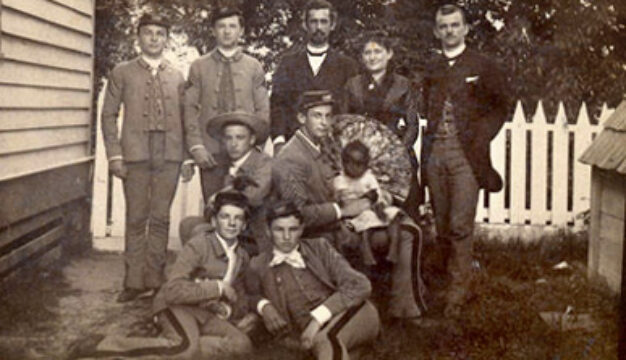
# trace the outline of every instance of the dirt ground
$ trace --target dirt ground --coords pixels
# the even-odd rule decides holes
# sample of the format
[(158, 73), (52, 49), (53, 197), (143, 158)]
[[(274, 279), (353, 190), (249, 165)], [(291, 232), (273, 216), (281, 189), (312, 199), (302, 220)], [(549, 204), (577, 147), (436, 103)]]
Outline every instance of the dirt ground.
[[(390, 359), (617, 359), (616, 301), (603, 286), (587, 282), (584, 266), (585, 250), (575, 238), (551, 240), (552, 245), (512, 243), (503, 244), (480, 241), (476, 243), (476, 255), (482, 265), (473, 282), (473, 296), (464, 308), (460, 318), (447, 321), (442, 320), (437, 279), (430, 278), (430, 318), (436, 321), (436, 327), (420, 328), (405, 328), (386, 323), (380, 338), (362, 353), (362, 360)], [(4, 288), (0, 297), (0, 359), (63, 359), (71, 342), (89, 333), (112, 333), (127, 334), (136, 322), (147, 318), (150, 310), (149, 299), (130, 304), (118, 304), (115, 300), (120, 288), (123, 275), (122, 255), (116, 253), (91, 251), (68, 259), (46, 270), (33, 270), (12, 281), (12, 285)], [(566, 331), (549, 327), (539, 316), (540, 311), (564, 311), (569, 305), (576, 314), (591, 314), (593, 327)], [(253, 359), (307, 359), (305, 355), (267, 345), (254, 352)], [(556, 270), (552, 266), (564, 260), (568, 261), (568, 269)]]

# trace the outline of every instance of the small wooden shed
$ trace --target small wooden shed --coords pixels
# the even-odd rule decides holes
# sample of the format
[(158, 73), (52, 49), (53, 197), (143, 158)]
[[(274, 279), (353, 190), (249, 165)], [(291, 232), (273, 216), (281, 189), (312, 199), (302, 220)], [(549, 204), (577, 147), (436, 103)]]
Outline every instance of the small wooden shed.
[(597, 136), (589, 147), (580, 158), (581, 162), (592, 166), (591, 203), (588, 263), (588, 272), (591, 277), (598, 275), (606, 279), (610, 288), (619, 294), (625, 281), (624, 276), (626, 232), (626, 100), (624, 100), (610, 117), (604, 122), (604, 128)]

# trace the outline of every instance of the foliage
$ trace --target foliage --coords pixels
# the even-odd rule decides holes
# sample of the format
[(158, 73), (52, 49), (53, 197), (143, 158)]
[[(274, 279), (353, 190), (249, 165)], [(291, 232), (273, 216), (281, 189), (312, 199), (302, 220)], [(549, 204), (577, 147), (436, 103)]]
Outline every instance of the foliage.
[[(556, 111), (556, 101), (566, 99), (566, 107), (575, 108), (581, 100), (594, 104), (605, 102), (614, 107), (626, 92), (626, 51), (622, 45), (626, 40), (626, 4), (618, 0), (533, 0), (523, 1), (501, 0), (464, 0), (459, 2), (468, 12), (468, 19), (472, 27), (469, 39), (471, 45), (498, 59), (507, 72), (513, 95), (531, 105), (543, 98), (547, 112)], [(358, 36), (366, 29), (382, 29), (397, 41), (394, 60), (396, 70), (418, 80), (425, 64), (438, 46), (432, 34), (433, 15), (440, 1), (390, 0), (370, 0), (344, 1), (334, 0), (340, 14), (340, 25), (333, 36), (332, 42), (354, 56), (358, 55)], [(168, 14), (175, 24), (174, 32), (187, 35), (189, 44), (204, 54), (215, 45), (210, 29), (210, 15), (216, 7), (225, 5), (227, 1), (213, 0), (99, 0), (97, 14), (98, 23), (96, 36), (98, 62), (95, 75), (102, 76), (118, 59), (131, 57), (134, 51), (130, 44), (133, 30), (129, 15), (137, 9), (153, 8)], [(246, 42), (255, 54), (261, 58), (269, 72), (273, 69), (280, 54), (292, 44), (301, 44), (304, 35), (301, 25), (300, 10), (307, 0), (230, 0), (243, 10), (246, 21)]]

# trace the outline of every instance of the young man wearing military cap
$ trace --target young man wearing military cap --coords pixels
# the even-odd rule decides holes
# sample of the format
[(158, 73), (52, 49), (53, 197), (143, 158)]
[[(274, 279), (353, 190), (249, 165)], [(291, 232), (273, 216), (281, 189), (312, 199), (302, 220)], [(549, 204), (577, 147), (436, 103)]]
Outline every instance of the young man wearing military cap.
[[(125, 261), (126, 271), (123, 291), (118, 298), (118, 302), (126, 302), (154, 292), (162, 283), (169, 229), (170, 208), (176, 190), (179, 174), (188, 182), (194, 172), (190, 164), (181, 165), (187, 156), (185, 141), (199, 136), (200, 131), (196, 122), (182, 119), (181, 110), (184, 82), (183, 75), (162, 57), (169, 35), (169, 25), (166, 18), (152, 14), (145, 14), (140, 18), (137, 30), (138, 39), (141, 55), (135, 59), (117, 65), (109, 75), (102, 112), (102, 130), (111, 173), (123, 181), (126, 209), (125, 248)], [(120, 135), (118, 131), (119, 109), (124, 105), (124, 119)]]
[[(339, 247), (341, 240), (339, 229), (339, 221), (357, 216), (374, 204), (368, 199), (362, 198), (342, 204), (335, 203), (331, 181), (338, 173), (338, 160), (333, 157), (332, 143), (329, 139), (333, 123), (333, 107), (335, 103), (332, 93), (328, 91), (308, 91), (301, 95), (297, 118), (301, 126), (276, 156), (273, 167), (273, 179), (275, 186), (275, 192), (283, 201), (291, 201), (298, 206), (303, 216), (306, 236), (323, 236), (330, 239)], [(398, 247), (398, 260), (392, 265), (391, 288), (388, 313), (393, 319), (415, 325), (421, 323), (421, 312), (415, 300), (414, 289), (418, 279), (414, 279), (412, 275), (414, 234), (407, 229), (411, 226), (402, 226)], [(384, 229), (372, 234), (370, 240), (375, 253), (387, 253), (390, 242)], [(406, 217), (407, 222), (412, 221)]]
[[(239, 44), (244, 31), (243, 16), (238, 9), (226, 7), (216, 10), (212, 17), (212, 28), (217, 44), (215, 49), (193, 62), (190, 68), (184, 103), (184, 115), (186, 120), (197, 122), (201, 129), (206, 129), (208, 124), (219, 114), (237, 111), (242, 111), (255, 115), (258, 121), (264, 121), (269, 127), (269, 102), (267, 90), (265, 86), (265, 73), (259, 61), (243, 52)], [(223, 171), (228, 159), (218, 139), (205, 132), (190, 144), (190, 150), (196, 162), (201, 169), (201, 182), (205, 202), (221, 188), (221, 179), (226, 175)]]
[[(240, 111), (236, 111), (219, 115), (209, 121), (207, 131), (213, 138), (221, 140), (228, 156), (228, 161), (225, 165), (225, 177), (215, 180), (220, 186), (221, 191), (234, 189), (243, 193), (250, 203), (251, 213), (247, 235), (255, 240), (258, 247), (264, 249), (270, 246), (269, 242), (266, 238), (266, 228), (264, 220), (264, 203), (270, 193), (271, 183), (272, 159), (257, 148), (267, 139), (269, 129), (266, 122), (259, 119), (254, 115)], [(204, 222), (201, 217), (188, 217), (182, 221), (180, 227), (181, 239), (185, 242), (192, 234), (207, 226), (196, 227)]]

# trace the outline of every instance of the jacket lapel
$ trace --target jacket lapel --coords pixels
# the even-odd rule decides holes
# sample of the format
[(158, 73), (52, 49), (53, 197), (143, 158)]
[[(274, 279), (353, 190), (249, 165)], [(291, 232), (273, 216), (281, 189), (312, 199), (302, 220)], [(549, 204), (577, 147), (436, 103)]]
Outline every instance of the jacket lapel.
[(334, 290), (337, 288), (332, 282), (329, 274), (321, 260), (319, 258), (306, 243), (306, 241), (300, 242), (300, 251), (305, 261), (307, 267), (319, 280), (330, 288)]
[(224, 250), (222, 246), (216, 236), (215, 232), (209, 232), (206, 236), (213, 253), (216, 259), (221, 261), (212, 261), (208, 258), (208, 262), (204, 264), (205, 269), (213, 276), (217, 278), (223, 279), (226, 273), (228, 264), (228, 259)]

